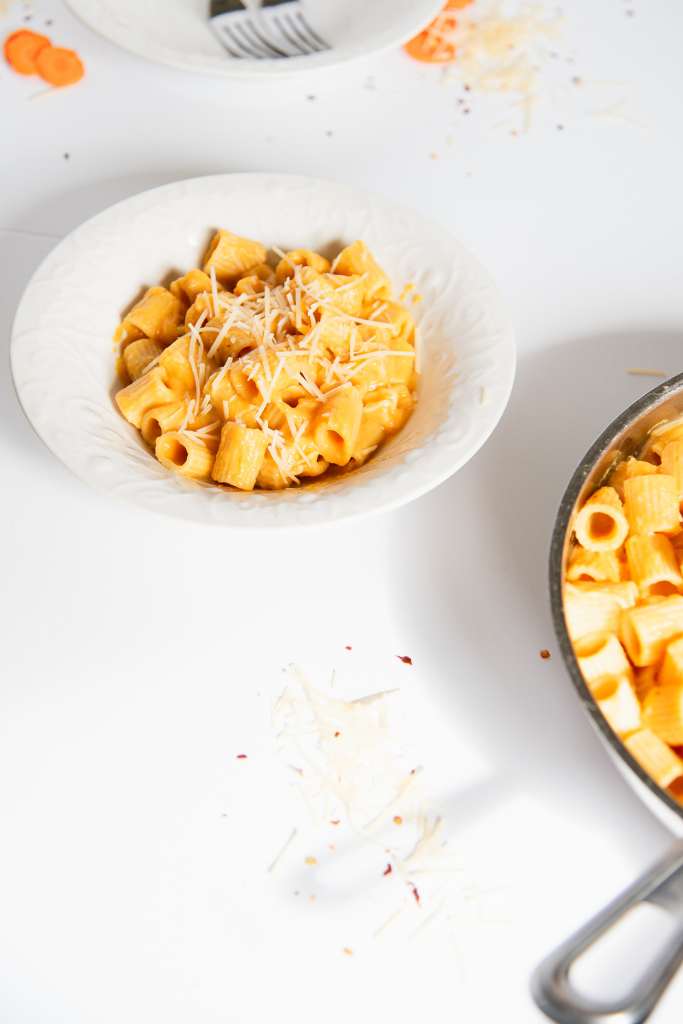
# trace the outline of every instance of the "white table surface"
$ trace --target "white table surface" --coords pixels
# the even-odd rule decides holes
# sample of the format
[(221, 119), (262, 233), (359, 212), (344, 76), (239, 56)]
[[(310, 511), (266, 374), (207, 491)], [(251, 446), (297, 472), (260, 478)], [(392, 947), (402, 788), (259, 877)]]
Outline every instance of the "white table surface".
[[(130, 1024), (348, 1020), (539, 1021), (527, 990), (529, 973), (541, 956), (667, 847), (670, 837), (618, 776), (585, 719), (554, 647), (546, 589), (546, 556), (556, 506), (568, 477), (593, 438), (627, 403), (657, 382), (625, 373), (633, 365), (678, 372), (683, 364), (681, 141), (683, 7), (668, 0), (573, 0), (557, 47), (561, 88), (535, 115), (529, 135), (512, 135), (519, 116), (505, 100), (472, 100), (469, 118), (459, 113), (460, 86), (394, 52), (338, 72), (267, 87), (190, 76), (128, 56), (79, 25), (60, 2), (33, 4), (33, 27), (53, 17), (52, 34), (84, 55), (89, 76), (75, 88), (33, 99), (41, 86), (0, 66), (3, 188), (0, 192), (1, 340), (7, 350), (13, 313), (30, 275), (57, 239), (109, 203), (156, 184), (215, 171), (298, 171), (375, 189), (446, 223), (493, 271), (510, 303), (518, 332), (520, 370), (510, 406), (493, 438), (470, 464), (436, 491), (402, 510), (357, 525), (246, 544), (234, 535), (154, 516), (101, 498), (70, 476), (33, 435), (14, 398), (5, 354), (0, 378), (2, 702), (0, 754), (0, 1018), (8, 1024)], [(372, 937), (388, 908), (405, 896), (375, 861), (358, 866), (350, 833), (329, 852), (330, 837), (307, 826), (301, 803), (275, 750), (270, 714), (290, 661), (302, 664), (323, 690), (337, 669), (336, 693), (350, 697), (398, 685), (402, 741), (424, 765), (434, 805), (442, 810), (450, 847), (460, 855), (471, 909), (415, 933), (431, 908), (415, 907), (407, 926)], [(681, 1021), (683, 978), (676, 979), (653, 1017), (660, 1024)], [(265, 870), (294, 825), (301, 833), (274, 873)], [(22, 22), (18, 1), (0, 19), (3, 32)]]

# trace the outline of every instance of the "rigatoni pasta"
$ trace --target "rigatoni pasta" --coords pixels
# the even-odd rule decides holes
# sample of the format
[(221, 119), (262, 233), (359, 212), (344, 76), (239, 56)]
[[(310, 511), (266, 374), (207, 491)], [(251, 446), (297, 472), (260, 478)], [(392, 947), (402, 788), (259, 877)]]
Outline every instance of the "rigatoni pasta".
[(659, 785), (683, 802), (683, 760), (672, 747), (683, 747), (683, 529), (680, 518), (683, 505), (683, 417), (677, 420), (658, 424), (651, 432), (639, 458), (629, 457), (615, 467), (605, 482), (584, 503), (573, 520), (573, 539), (567, 559), (564, 592), (565, 619), (581, 673), (599, 708), (632, 755)]
[(574, 527), (578, 541), (585, 549), (596, 552), (615, 551), (621, 547), (628, 533), (629, 526), (620, 497), (613, 487), (603, 487), (592, 495), (577, 515)]
[(683, 777), (683, 760), (659, 737), (651, 729), (643, 728), (633, 732), (625, 738), (624, 743), (627, 749), (661, 788), (668, 788), (677, 780)]
[(407, 420), (414, 406), (416, 382), (415, 323), (408, 307), (392, 299), (390, 281), (361, 240), (341, 250), (334, 261), (308, 249), (277, 250), (273, 267), (263, 244), (220, 229), (213, 237), (200, 267), (191, 269), (165, 287), (150, 287), (122, 320), (114, 336), (120, 347), (119, 368), (127, 383), (115, 396), (121, 414), (138, 429), (163, 465), (183, 476), (243, 490), (285, 488), (331, 472), (344, 472), (363, 464)]

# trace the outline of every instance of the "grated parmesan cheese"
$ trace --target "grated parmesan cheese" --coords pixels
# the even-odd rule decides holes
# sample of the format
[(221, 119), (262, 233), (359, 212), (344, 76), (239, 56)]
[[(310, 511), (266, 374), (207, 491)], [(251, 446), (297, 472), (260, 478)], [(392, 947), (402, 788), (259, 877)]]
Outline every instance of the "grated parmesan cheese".
[[(296, 667), (289, 668), (289, 682), (275, 706), (273, 719), (279, 751), (293, 778), (315, 827), (325, 829), (329, 823), (348, 825), (357, 840), (378, 850), (378, 877), (390, 875), (399, 896), (400, 906), (374, 934), (380, 934), (407, 914), (412, 922), (415, 912), (430, 918), (448, 897), (450, 884), (462, 878), (462, 867), (445, 840), (443, 819), (428, 806), (421, 767), (410, 768), (393, 735), (387, 713), (388, 701), (398, 691), (384, 691), (347, 701), (325, 694), (313, 686)], [(391, 869), (381, 871), (388, 855)], [(402, 824), (402, 829), (392, 828), (392, 822)]]

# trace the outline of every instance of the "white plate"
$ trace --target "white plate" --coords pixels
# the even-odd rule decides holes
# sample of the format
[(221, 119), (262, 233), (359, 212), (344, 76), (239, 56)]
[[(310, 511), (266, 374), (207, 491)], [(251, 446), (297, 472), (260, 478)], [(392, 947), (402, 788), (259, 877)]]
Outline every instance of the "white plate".
[(401, 45), (424, 27), (439, 11), (443, 0), (302, 0), (302, 8), (310, 25), (330, 44), (331, 49), (312, 55), (285, 59), (243, 60), (231, 58), (215, 37), (207, 21), (208, 0), (154, 0), (144, 3), (139, 0), (67, 0), (74, 13), (90, 27), (117, 45), (148, 60), (185, 70), (229, 77), (243, 77), (283, 75), (327, 67)]
[[(515, 360), (513, 333), (496, 287), (482, 267), (450, 234), (414, 213), (337, 183), (286, 175), (238, 174), (189, 179), (139, 194), (104, 211), (64, 239), (37, 270), (23, 295), (14, 323), (11, 352), (13, 376), (21, 404), (39, 436), (76, 475), (99, 490), (176, 517), (237, 527), (288, 527), (328, 523), (398, 506), (433, 488), (469, 460), (492, 432), (506, 405), (513, 381)], [(398, 289), (412, 281), (424, 299), (416, 308), (420, 341), (421, 375), (416, 408), (406, 426), (363, 467), (333, 481), (277, 492), (238, 493), (189, 481), (164, 469), (142, 442), (137, 431), (122, 419), (111, 398), (116, 388), (111, 337), (123, 311), (144, 285), (156, 284), (170, 273), (197, 265), (212, 230), (219, 225), (285, 249), (301, 246), (325, 250), (362, 238), (368, 243)]]

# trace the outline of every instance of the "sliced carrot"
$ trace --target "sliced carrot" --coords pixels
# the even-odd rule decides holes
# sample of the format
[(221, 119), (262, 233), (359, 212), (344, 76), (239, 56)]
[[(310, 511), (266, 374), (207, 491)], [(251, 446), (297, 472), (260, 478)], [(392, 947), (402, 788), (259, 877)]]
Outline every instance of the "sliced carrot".
[(407, 43), (404, 47), (405, 52), (414, 59), (427, 63), (449, 63), (454, 60), (456, 53), (456, 45), (449, 36), (453, 34), (457, 26), (456, 18), (451, 12), (466, 6), (474, 0), (446, 0), (441, 12), (436, 17), (426, 28)]
[(45, 81), (54, 86), (65, 86), (73, 84), (80, 80), (85, 75), (85, 68), (78, 54), (72, 50), (50, 46), (41, 49), (37, 56), (36, 65), (38, 73)]
[(19, 30), (9, 35), (4, 43), (4, 54), (5, 58), (14, 71), (24, 75), (31, 75), (37, 73), (36, 61), (40, 52), (50, 46), (50, 38), (28, 30)]
[(416, 60), (427, 63), (448, 63), (454, 60), (456, 52), (455, 46), (452, 42), (437, 38), (427, 29), (420, 33), (404, 45), (404, 50), (409, 56)]

